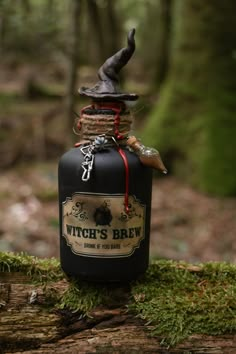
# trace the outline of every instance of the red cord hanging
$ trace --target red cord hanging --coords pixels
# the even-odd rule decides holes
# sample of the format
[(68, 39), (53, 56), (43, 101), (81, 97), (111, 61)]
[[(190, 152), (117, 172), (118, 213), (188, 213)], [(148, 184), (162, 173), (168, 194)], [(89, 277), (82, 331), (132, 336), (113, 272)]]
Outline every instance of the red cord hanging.
[(125, 169), (125, 203), (125, 211), (128, 215), (129, 211), (129, 167), (127, 157), (124, 151), (123, 151), (119, 146), (117, 150), (123, 160)]
[[(119, 102), (115, 103), (102, 103), (104, 104), (95, 103), (91, 105), (85, 107), (81, 109), (80, 116), (81, 117), (86, 109), (93, 109), (106, 110), (110, 109), (111, 110), (115, 113), (114, 122), (115, 129), (114, 130), (115, 140), (118, 141), (124, 139), (124, 135), (120, 134), (119, 128), (120, 122), (120, 115), (121, 111), (125, 108), (125, 106), (123, 102)], [(125, 206), (125, 211), (128, 215), (129, 211), (129, 166), (127, 157), (125, 153), (119, 145), (117, 143), (117, 151), (121, 157), (123, 161), (125, 169), (125, 198), (124, 202)], [(81, 122), (79, 119), (78, 125), (79, 126), (77, 126), (80, 131), (81, 127)], [(80, 142), (74, 145), (79, 147)]]
[[(122, 109), (124, 106), (123, 102), (117, 104), (113, 103), (109, 104), (109, 103), (102, 106), (99, 105), (99, 109), (110, 109), (115, 112), (115, 117), (114, 121), (115, 129), (114, 133), (115, 135), (115, 139), (119, 141), (120, 140), (124, 139), (123, 135), (121, 135), (119, 131), (120, 119), (120, 113)], [(129, 211), (129, 167), (127, 157), (124, 151), (117, 145), (117, 150), (123, 161), (125, 169), (125, 202), (124, 200), (125, 207), (125, 211), (128, 215)]]

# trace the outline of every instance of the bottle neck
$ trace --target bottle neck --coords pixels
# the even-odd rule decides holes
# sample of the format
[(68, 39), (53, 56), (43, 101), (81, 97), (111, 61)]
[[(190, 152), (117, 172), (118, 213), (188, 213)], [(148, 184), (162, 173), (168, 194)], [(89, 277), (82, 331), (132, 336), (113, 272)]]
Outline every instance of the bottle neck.
[(104, 148), (115, 145), (118, 152), (123, 161), (125, 170), (125, 186), (124, 209), (127, 214), (129, 213), (129, 166), (127, 156), (119, 145), (126, 145), (131, 128), (132, 120), (130, 113), (126, 110), (126, 106), (121, 102), (102, 102), (98, 103), (96, 102), (91, 105), (83, 108), (81, 111), (77, 127), (80, 133), (80, 142), (74, 145), (77, 147), (83, 145), (80, 149), (84, 157), (84, 162), (82, 163), (84, 171), (83, 173), (82, 180), (85, 181), (89, 180), (91, 171), (93, 166), (94, 154)]
[(78, 121), (77, 128), (79, 132), (80, 138), (81, 143), (86, 142), (91, 142), (95, 140), (99, 136), (104, 136), (110, 143), (116, 141), (120, 145), (126, 144), (127, 139), (130, 133), (133, 120), (131, 116), (129, 111), (126, 110), (126, 105), (122, 102), (94, 102), (89, 106), (87, 106), (82, 109), (80, 113), (80, 117)]

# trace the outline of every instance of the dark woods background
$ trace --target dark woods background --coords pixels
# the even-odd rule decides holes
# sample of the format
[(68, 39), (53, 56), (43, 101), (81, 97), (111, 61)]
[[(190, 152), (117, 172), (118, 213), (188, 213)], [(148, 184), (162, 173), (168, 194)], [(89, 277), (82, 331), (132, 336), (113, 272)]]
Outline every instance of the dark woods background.
[(91, 86), (97, 82), (97, 70), (106, 59), (126, 44), (126, 36), (129, 29), (136, 27), (136, 52), (120, 76), (123, 90), (137, 93), (141, 96), (133, 112), (136, 120), (135, 133), (145, 144), (158, 148), (169, 170), (169, 177), (162, 180), (158, 174), (158, 186), (154, 182), (152, 236), (153, 255), (194, 260), (235, 260), (235, 243), (236, 217), (235, 213), (236, 177), (235, 153), (236, 149), (236, 29), (235, 24), (236, 2), (232, 0), (198, 0), (17, 0), (0, 0), (0, 167), (2, 171), (0, 189), (0, 201), (1, 205), (0, 248), (4, 250), (25, 250), (41, 256), (57, 255), (57, 161), (60, 155), (78, 139), (72, 130), (76, 117), (73, 112), (90, 103), (79, 97), (77, 90), (81, 86)]
[[(167, 68), (168, 44), (171, 1), (148, 1), (78, 0), (74, 1), (34, 0), (7, 1), (1, 0), (0, 35), (1, 61), (1, 94), (2, 112), (4, 125), (12, 125), (5, 128), (5, 137), (8, 141), (7, 134), (18, 125), (17, 130), (23, 129), (18, 145), (15, 141), (10, 153), (8, 145), (1, 161), (2, 167), (9, 166), (22, 159), (57, 157), (64, 148), (64, 144), (72, 142), (72, 126), (76, 117), (73, 113), (71, 106), (88, 104), (78, 97), (77, 88), (82, 85), (93, 85), (97, 79), (97, 70), (104, 61), (122, 47), (126, 45), (127, 32), (134, 26), (137, 30), (136, 36), (137, 48), (136, 53), (121, 78), (124, 86), (141, 94), (144, 100), (136, 107), (143, 119), (144, 113), (151, 108), (150, 104), (152, 87), (154, 95), (159, 83), (164, 79)], [(38, 117), (33, 120), (27, 118), (25, 113), (16, 108), (18, 118), (11, 117), (14, 104), (20, 104), (20, 108), (28, 110), (30, 106)], [(35, 133), (26, 140), (27, 128)], [(55, 129), (63, 131), (63, 135), (55, 134)], [(36, 148), (34, 141), (40, 139)], [(9, 102), (12, 109), (9, 113)]]

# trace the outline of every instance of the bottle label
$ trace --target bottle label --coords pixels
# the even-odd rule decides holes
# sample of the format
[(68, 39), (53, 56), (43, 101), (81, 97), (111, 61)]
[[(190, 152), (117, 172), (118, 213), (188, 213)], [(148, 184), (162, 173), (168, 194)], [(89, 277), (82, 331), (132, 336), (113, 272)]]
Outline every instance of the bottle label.
[(145, 235), (145, 206), (140, 203), (134, 196), (129, 196), (129, 203), (130, 211), (127, 215), (124, 210), (124, 195), (87, 194), (75, 193), (71, 198), (67, 198), (62, 204), (62, 211), (63, 217), (62, 228), (64, 236), (73, 253), (83, 256), (96, 257), (126, 257), (131, 255), (139, 246)]

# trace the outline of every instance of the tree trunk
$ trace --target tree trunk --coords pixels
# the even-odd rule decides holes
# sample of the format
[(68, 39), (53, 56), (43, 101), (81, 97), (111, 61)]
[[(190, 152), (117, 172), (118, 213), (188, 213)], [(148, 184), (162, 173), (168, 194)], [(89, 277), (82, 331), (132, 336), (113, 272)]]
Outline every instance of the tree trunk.
[(27, 17), (27, 15), (30, 15), (31, 9), (31, 5), (29, 0), (21, 0), (23, 12), (24, 12), (25, 17)]
[(163, 82), (165, 78), (168, 71), (169, 61), (170, 38), (171, 24), (172, 14), (173, 0), (161, 0), (159, 3), (159, 17), (158, 15), (159, 23), (158, 27), (159, 31), (157, 34), (158, 41), (157, 62), (155, 77), (155, 83), (156, 87), (160, 86)]
[(153, 145), (158, 148), (165, 158), (167, 166), (182, 178), (186, 178), (201, 189), (216, 195), (236, 195), (236, 181), (235, 177), (236, 171), (235, 159), (236, 143), (236, 121), (235, 117), (236, 105), (236, 68), (235, 51), (236, 35), (235, 24), (236, 2), (232, 0), (225, 1), (215, 0), (206, 1), (183, 0), (175, 2), (175, 7), (170, 65), (167, 79), (161, 92), (159, 100), (151, 115), (144, 133), (145, 139), (149, 145)]
[(48, 14), (52, 16), (54, 12), (55, 2), (55, 0), (47, 0), (46, 7), (48, 11)]
[(74, 109), (76, 98), (76, 89), (77, 81), (78, 59), (79, 37), (80, 26), (79, 23), (81, 8), (81, 0), (72, 0), (71, 13), (71, 31), (69, 39), (69, 52), (68, 65), (69, 63), (68, 72), (67, 95), (66, 102), (67, 120), (68, 124), (67, 135), (67, 139), (66, 144), (71, 147), (72, 140), (71, 135), (72, 129), (74, 122), (75, 117), (74, 113)]
[(4, 9), (3, 0), (0, 0), (0, 53), (2, 57), (4, 53), (5, 39), (6, 34), (7, 30), (7, 16), (8, 18), (6, 11), (4, 11)]
[(115, 9), (115, 4), (113, 0), (108, 0), (107, 3), (107, 21), (108, 27), (107, 25), (108, 31), (110, 33), (107, 33), (108, 45), (107, 55), (108, 57), (112, 55), (117, 52), (120, 48), (119, 47), (119, 35), (118, 26), (117, 15)]
[(93, 37), (96, 39), (92, 42), (97, 44), (97, 52), (100, 58), (100, 61), (102, 64), (105, 58), (106, 60), (105, 43), (103, 35), (103, 31), (100, 14), (99, 9), (97, 5), (96, 0), (88, 0), (87, 2), (88, 10), (88, 14), (91, 20), (91, 26), (93, 30)]

